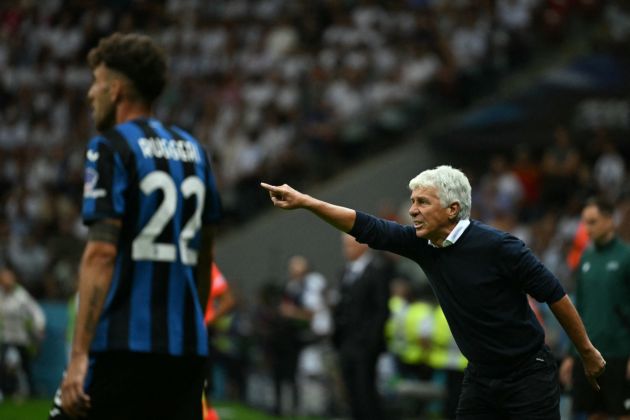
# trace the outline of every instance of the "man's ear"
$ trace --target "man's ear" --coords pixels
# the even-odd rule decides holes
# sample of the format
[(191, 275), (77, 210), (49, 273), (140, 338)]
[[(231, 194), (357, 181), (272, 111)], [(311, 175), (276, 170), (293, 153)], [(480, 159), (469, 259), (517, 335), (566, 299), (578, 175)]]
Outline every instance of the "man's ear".
[(456, 219), (461, 209), (459, 202), (452, 202), (448, 207), (448, 214), (449, 220), (453, 220)]
[(116, 103), (124, 97), (124, 93), (125, 85), (123, 81), (119, 78), (112, 78), (110, 85), (110, 99), (112, 103)]

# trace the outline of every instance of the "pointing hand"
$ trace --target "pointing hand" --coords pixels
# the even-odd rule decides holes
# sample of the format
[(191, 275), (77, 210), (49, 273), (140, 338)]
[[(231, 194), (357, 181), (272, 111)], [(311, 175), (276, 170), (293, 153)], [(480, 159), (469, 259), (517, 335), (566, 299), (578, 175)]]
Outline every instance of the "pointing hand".
[(271, 200), (275, 206), (284, 209), (294, 209), (303, 207), (303, 205), (307, 197), (305, 194), (303, 194), (286, 184), (279, 186), (275, 186), (262, 182), (260, 184), (262, 188), (266, 189), (269, 193)]

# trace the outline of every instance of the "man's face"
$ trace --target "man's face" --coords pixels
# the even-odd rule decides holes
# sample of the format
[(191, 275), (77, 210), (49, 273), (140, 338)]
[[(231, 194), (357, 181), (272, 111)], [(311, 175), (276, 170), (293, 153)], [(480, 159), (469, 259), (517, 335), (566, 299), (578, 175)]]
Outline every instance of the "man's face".
[(302, 279), (308, 272), (308, 262), (305, 257), (299, 256), (294, 256), (289, 259), (288, 267), (289, 277), (292, 279)]
[(354, 237), (344, 233), (342, 236), (342, 249), (344, 256), (347, 261), (354, 261), (361, 257), (368, 249), (368, 245), (357, 242)]
[(441, 244), (450, 231), (450, 227), (452, 223), (449, 219), (449, 207), (443, 207), (440, 201), (436, 188), (430, 187), (421, 187), (413, 190), (411, 194), (411, 205), (409, 209), (409, 213), (416, 231), (416, 236), (430, 240), (434, 243)]
[(11, 270), (5, 269), (0, 269), (0, 287), (7, 293), (11, 292), (14, 288), (16, 284), (16, 280), (15, 275)]
[(96, 128), (100, 133), (111, 128), (115, 125), (116, 111), (115, 99), (112, 93), (112, 85), (114, 79), (110, 70), (108, 70), (104, 64), (100, 64), (93, 70), (93, 81), (88, 92), (88, 99), (92, 109), (93, 117)]
[(582, 219), (588, 235), (591, 240), (597, 244), (603, 244), (610, 240), (614, 233), (614, 222), (612, 216), (603, 214), (599, 211), (598, 207), (594, 205), (591, 205), (584, 208), (582, 212)]

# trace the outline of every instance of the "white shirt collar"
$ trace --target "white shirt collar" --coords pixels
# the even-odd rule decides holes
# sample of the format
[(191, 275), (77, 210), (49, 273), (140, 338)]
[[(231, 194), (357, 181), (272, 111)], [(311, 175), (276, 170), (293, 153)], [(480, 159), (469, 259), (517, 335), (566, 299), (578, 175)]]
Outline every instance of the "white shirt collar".
[[(467, 219), (463, 220), (459, 220), (457, 224), (449, 234), (442, 244), (441, 248), (447, 247), (454, 244), (461, 236), (465, 230), (470, 224), (470, 220)], [(431, 240), (428, 240), (429, 245), (439, 249), (440, 247), (431, 242)]]
[(355, 260), (348, 263), (348, 267), (353, 273), (357, 274), (361, 274), (364, 270), (367, 265), (372, 261), (373, 255), (368, 249), (365, 253)]

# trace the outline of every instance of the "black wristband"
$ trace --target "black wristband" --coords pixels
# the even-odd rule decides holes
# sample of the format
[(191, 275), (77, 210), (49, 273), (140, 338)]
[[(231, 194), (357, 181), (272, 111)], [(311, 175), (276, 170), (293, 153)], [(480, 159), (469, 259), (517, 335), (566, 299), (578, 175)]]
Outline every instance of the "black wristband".
[(88, 241), (96, 241), (105, 242), (113, 244), (117, 244), (119, 236), (120, 231), (120, 227), (118, 225), (105, 221), (100, 221), (90, 226), (88, 234)]

